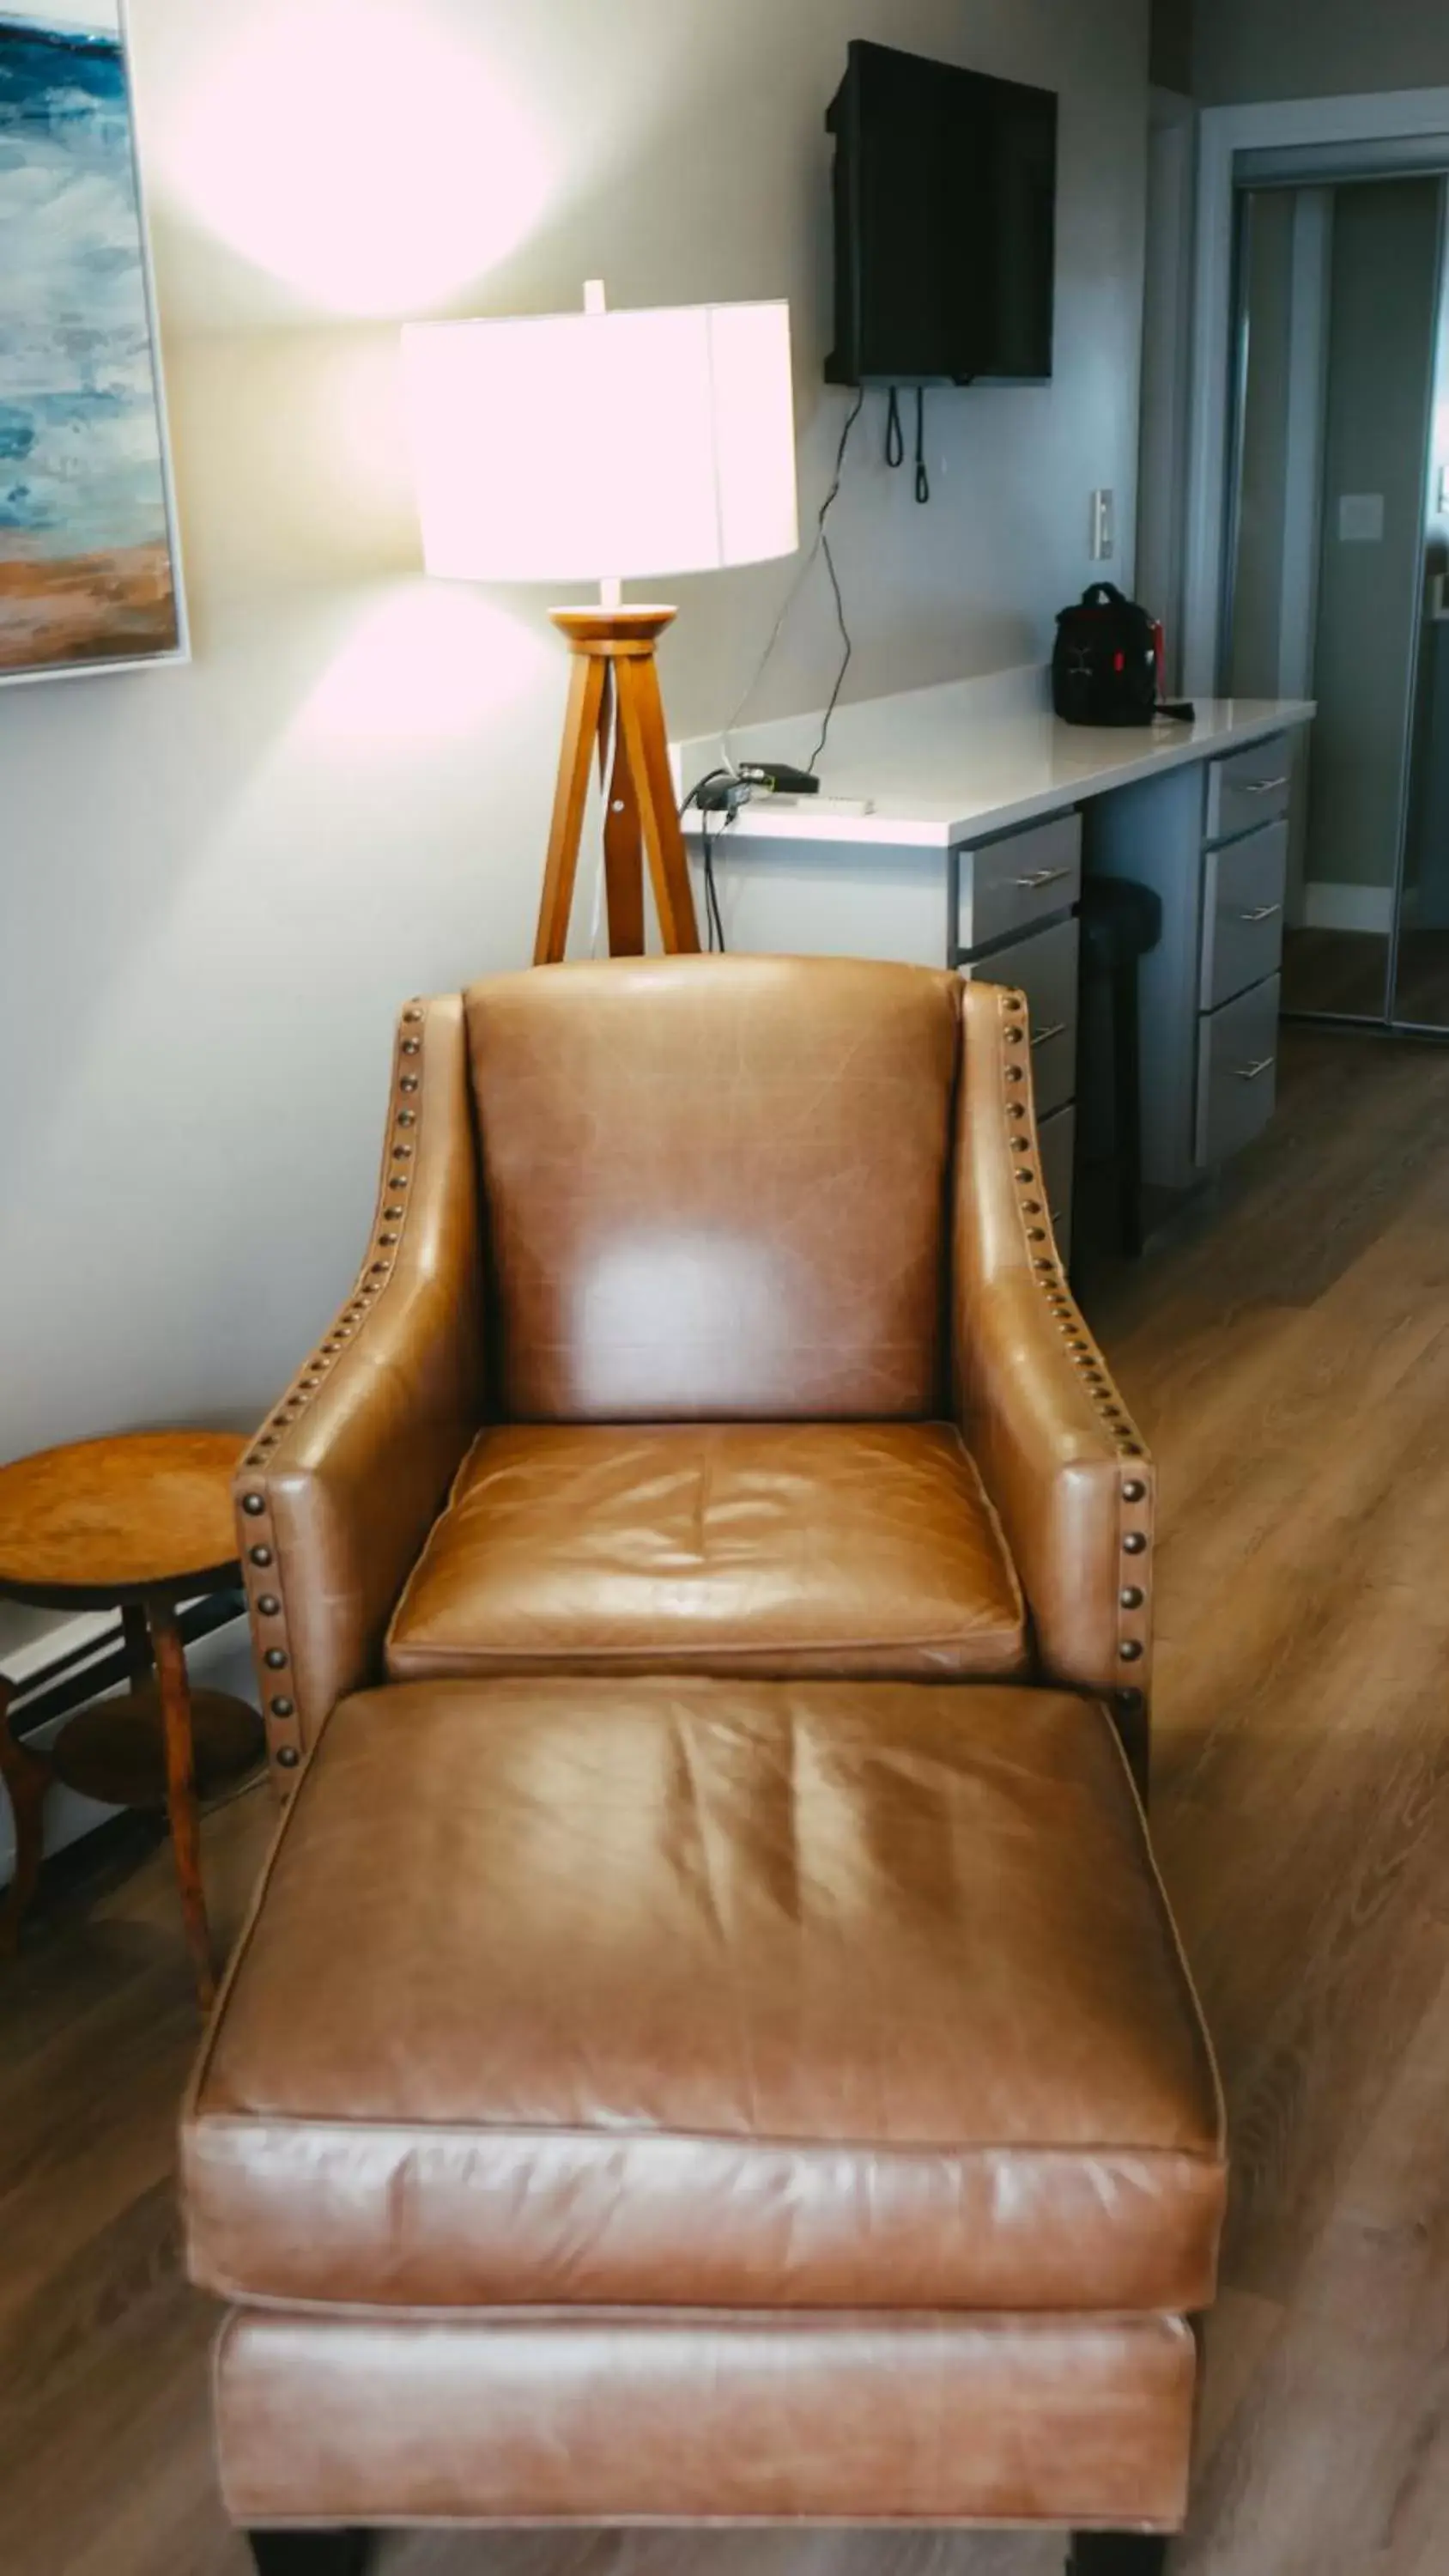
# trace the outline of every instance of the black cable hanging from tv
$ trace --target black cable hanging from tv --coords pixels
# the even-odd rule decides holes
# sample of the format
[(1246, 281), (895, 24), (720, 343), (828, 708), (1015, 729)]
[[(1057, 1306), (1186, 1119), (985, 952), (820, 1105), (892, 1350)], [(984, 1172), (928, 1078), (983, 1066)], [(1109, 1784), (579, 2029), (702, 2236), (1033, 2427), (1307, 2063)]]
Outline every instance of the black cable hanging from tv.
[[(917, 387), (917, 417), (915, 459), (915, 499), (923, 507), (930, 503), (932, 494), (925, 440), (925, 387)], [(900, 388), (891, 387), (888, 400), (885, 451), (886, 465), (893, 470), (899, 470), (905, 463), (905, 437), (900, 405)]]

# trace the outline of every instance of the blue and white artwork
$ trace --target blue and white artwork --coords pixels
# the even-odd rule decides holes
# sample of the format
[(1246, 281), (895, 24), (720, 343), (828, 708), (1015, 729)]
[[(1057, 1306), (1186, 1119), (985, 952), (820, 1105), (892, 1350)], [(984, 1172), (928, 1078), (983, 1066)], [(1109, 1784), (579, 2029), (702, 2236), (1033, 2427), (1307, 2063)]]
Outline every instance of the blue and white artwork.
[(180, 593), (121, 0), (65, 0), (13, 10), (0, 3), (0, 680), (175, 656), (183, 646)]

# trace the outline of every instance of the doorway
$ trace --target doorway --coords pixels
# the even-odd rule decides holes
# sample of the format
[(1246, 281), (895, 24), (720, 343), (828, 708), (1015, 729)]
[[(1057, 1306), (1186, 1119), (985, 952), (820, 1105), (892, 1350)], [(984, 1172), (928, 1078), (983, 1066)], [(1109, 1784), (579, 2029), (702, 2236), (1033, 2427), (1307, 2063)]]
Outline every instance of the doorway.
[(1449, 1033), (1449, 628), (1443, 595), (1449, 560), (1449, 314), (1446, 292), (1446, 176), (1422, 169), (1410, 175), (1240, 184), (1236, 193), (1234, 408), (1220, 681), (1226, 695), (1317, 698), (1319, 721), (1303, 742), (1285, 935), (1284, 1006), (1289, 1014)]

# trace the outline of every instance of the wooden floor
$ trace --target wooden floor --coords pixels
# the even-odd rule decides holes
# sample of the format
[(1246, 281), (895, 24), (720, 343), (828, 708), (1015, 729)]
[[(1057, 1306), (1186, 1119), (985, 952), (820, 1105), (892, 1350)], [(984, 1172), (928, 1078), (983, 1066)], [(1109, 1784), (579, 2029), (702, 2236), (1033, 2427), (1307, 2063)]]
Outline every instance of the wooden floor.
[(1389, 1018), (1400, 1024), (1449, 1030), (1449, 930), (1404, 926), (1391, 1005), (1388, 991), (1392, 944), (1388, 935), (1320, 929), (1290, 929), (1285, 936), (1283, 970), (1283, 1007), (1293, 1013), (1348, 1015), (1381, 1022)]
[[(1158, 1842), (1225, 2068), (1237, 2152), (1223, 2301), (1213, 2325), (1195, 2532), (1174, 2563), (1183, 2576), (1442, 2576), (1449, 2570), (1449, 1189), (1449, 1053), (1361, 1036), (1290, 1034), (1283, 1114), (1208, 1225), (1157, 1255), (1096, 1316), (1165, 1470)], [(194, 2037), (186, 1963), (160, 1853), (115, 1884), (66, 1896), (46, 1917), (22, 1966), (0, 1977), (0, 2562), (6, 2576), (240, 2576), (246, 2560), (222, 2525), (208, 2459), (205, 2307), (180, 2283), (171, 2178), (174, 2111)], [(504, 2540), (460, 2535), (390, 2542), (388, 2576), (882, 2576), (1056, 2576), (1062, 2553), (1051, 2539), (796, 2537)], [(252, 1795), (212, 1819), (207, 1851), (217, 1916), (233, 1925), (268, 1833), (265, 1799)]]

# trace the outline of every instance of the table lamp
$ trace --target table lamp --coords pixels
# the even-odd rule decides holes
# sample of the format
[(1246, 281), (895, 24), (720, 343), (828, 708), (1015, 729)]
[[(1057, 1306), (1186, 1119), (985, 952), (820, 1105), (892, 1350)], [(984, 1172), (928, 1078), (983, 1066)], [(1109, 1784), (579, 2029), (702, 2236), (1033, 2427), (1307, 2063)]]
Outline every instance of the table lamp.
[(678, 612), (670, 606), (622, 604), (623, 580), (734, 567), (794, 553), (798, 528), (789, 308), (784, 302), (608, 312), (602, 286), (590, 284), (581, 314), (410, 326), (404, 333), (405, 380), (427, 568), (440, 577), (501, 582), (599, 580), (600, 603), (552, 611), (575, 656), (534, 963), (559, 963), (566, 950), (594, 749), (609, 780), (603, 844), (610, 944), (614, 956), (644, 953), (644, 856), (667, 952), (698, 953), (698, 924), (667, 748), (655, 646)]

